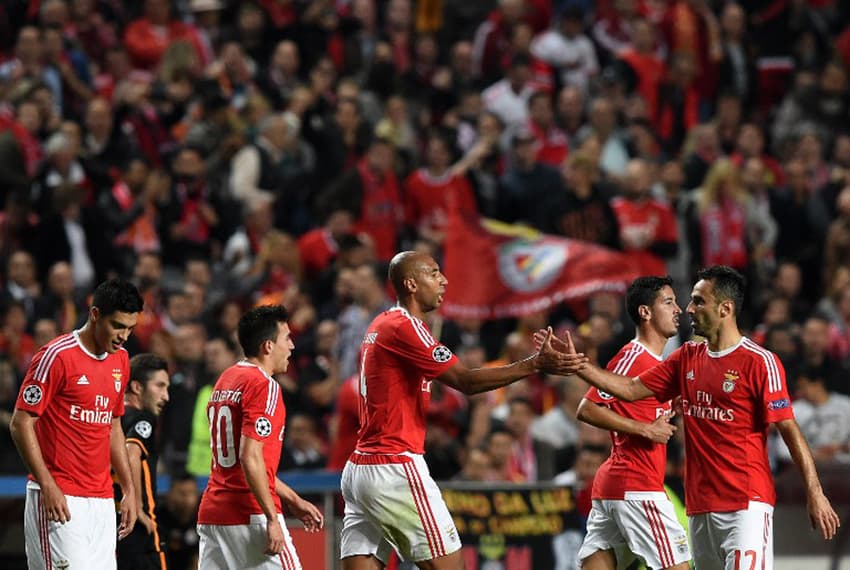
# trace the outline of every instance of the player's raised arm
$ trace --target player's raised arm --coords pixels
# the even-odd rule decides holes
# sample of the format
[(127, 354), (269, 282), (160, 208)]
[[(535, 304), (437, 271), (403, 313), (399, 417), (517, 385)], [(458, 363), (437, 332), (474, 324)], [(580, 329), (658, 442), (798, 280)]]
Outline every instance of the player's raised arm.
[(840, 520), (823, 491), (810, 449), (795, 419), (786, 419), (779, 421), (775, 424), (803, 478), (806, 491), (808, 512), (812, 526), (820, 530), (824, 539), (829, 540), (835, 535), (840, 524)]
[(501, 367), (469, 369), (459, 362), (449, 368), (437, 377), (437, 379), (467, 394), (474, 394), (500, 388), (537, 372), (543, 372), (556, 375), (573, 375), (583, 366), (588, 364), (587, 356), (580, 353), (554, 350), (551, 342), (552, 332), (550, 328), (543, 337), (537, 353), (525, 359)]
[(284, 535), (277, 514), (277, 508), (271, 493), (263, 453), (263, 443), (250, 437), (241, 437), (239, 458), (247, 484), (266, 517), (268, 543), (265, 553), (270, 554), (276, 554), (281, 552), (285, 546)]
[(584, 397), (579, 404), (576, 415), (577, 419), (586, 423), (602, 429), (639, 436), (650, 440), (655, 443), (666, 444), (677, 429), (670, 421), (674, 415), (661, 415), (653, 422), (647, 423), (624, 417), (603, 405), (597, 404)]
[(118, 478), (123, 496), (120, 508), (121, 519), (118, 529), (118, 538), (122, 539), (129, 535), (135, 525), (138, 513), (138, 507), (135, 487), (131, 473), (125, 437), (121, 425), (120, 418), (113, 418), (110, 435), (110, 456), (111, 464)]
[(35, 432), (35, 423), (40, 418), (30, 412), (23, 410), (15, 409), (12, 415), (10, 426), (11, 436), (26, 466), (38, 484), (41, 490), (44, 510), (49, 521), (64, 523), (70, 520), (71, 516), (65, 496), (48, 469), (44, 460)]
[[(622, 400), (633, 401), (656, 395), (638, 379), (613, 373), (587, 362), (580, 366), (573, 372), (593, 386)], [(551, 334), (551, 330), (541, 330), (534, 333), (534, 341), (536, 346), (542, 347), (548, 335), (550, 336), (550, 344), (555, 351), (568, 355), (577, 355), (570, 333), (566, 330), (564, 340)], [(568, 362), (573, 363), (572, 359)]]

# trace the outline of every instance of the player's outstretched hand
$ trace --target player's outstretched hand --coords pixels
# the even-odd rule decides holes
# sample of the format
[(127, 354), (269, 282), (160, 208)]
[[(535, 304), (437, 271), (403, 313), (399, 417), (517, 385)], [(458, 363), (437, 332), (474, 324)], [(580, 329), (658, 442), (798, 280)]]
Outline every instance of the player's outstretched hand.
[(576, 353), (571, 337), (567, 331), (564, 340), (556, 338), (550, 326), (545, 331), (541, 330), (534, 334), (534, 341), (538, 349), (535, 366), (539, 370), (551, 374), (566, 376), (576, 373), (588, 362), (588, 358), (582, 353)]
[(278, 554), (283, 551), (285, 544), (283, 531), (280, 522), (277, 517), (267, 521), (267, 533), (268, 541), (265, 553), (269, 555), (273, 555)]
[(47, 517), (48, 521), (63, 523), (63, 524), (71, 519), (70, 511), (64, 494), (55, 482), (42, 485), (41, 489), (42, 497), (42, 504)]
[(646, 425), (643, 436), (655, 443), (666, 444), (677, 428), (677, 427), (669, 422), (676, 413), (660, 416), (654, 421)]
[(133, 495), (124, 494), (121, 503), (120, 509), (121, 521), (118, 528), (118, 539), (121, 540), (127, 537), (132, 531), (136, 523), (138, 513), (136, 500)]
[(299, 497), (287, 505), (290, 513), (302, 522), (307, 532), (316, 532), (323, 527), (323, 515), (315, 505)]
[(820, 530), (824, 539), (829, 540), (834, 537), (840, 525), (840, 520), (831, 505), (829, 501), (822, 491), (818, 491), (808, 496), (807, 506), (812, 527)]

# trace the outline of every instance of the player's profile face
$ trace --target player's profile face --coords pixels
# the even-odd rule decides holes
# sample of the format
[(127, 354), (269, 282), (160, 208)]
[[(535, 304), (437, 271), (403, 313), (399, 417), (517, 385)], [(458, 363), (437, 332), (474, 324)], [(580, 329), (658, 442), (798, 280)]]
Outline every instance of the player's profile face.
[(437, 308), (441, 305), (448, 281), (440, 270), (439, 266), (434, 259), (429, 257), (422, 260), (418, 265), (417, 270), (415, 275), (417, 284), (417, 300), (426, 313)]
[(695, 285), (692, 291), (691, 300), (687, 308), (688, 315), (690, 315), (695, 334), (702, 336), (709, 336), (715, 329), (719, 321), (718, 304), (715, 296), (713, 283), (705, 280), (700, 280)]
[(151, 377), (146, 384), (142, 394), (143, 408), (155, 416), (159, 416), (169, 399), (168, 391), (170, 384), (168, 373), (164, 370), (157, 370)]
[(106, 352), (112, 354), (120, 350), (129, 337), (136, 325), (138, 316), (138, 313), (127, 313), (118, 311), (107, 315), (100, 313), (96, 308), (92, 310), (96, 316), (95, 327), (95, 338), (98, 352)]
[(288, 369), (289, 359), (294, 348), (294, 344), (291, 338), (291, 332), (287, 323), (278, 323), (278, 333), (272, 352), (275, 369), (275, 374), (284, 372)]
[(678, 332), (679, 318), (682, 311), (676, 300), (674, 290), (669, 286), (664, 286), (658, 293), (652, 306), (652, 319), (659, 332), (668, 338), (673, 336)]

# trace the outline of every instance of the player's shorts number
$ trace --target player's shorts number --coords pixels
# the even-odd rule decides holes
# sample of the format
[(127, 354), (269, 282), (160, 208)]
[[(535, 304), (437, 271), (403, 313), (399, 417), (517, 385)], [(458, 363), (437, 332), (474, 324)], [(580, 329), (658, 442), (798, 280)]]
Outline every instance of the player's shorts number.
[(211, 429), (212, 446), (214, 453), (214, 460), (222, 467), (228, 468), (236, 464), (236, 454), (232, 415), (230, 408), (226, 406), (210, 407), (208, 412)]
[(743, 552), (740, 550), (735, 550), (735, 570), (756, 570), (757, 554), (755, 550), (747, 550)]

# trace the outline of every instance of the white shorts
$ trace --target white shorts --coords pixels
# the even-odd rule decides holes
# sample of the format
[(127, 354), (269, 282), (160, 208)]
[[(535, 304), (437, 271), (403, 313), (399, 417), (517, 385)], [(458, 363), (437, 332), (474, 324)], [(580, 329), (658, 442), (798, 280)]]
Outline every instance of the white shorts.
[(249, 524), (241, 525), (223, 525), (199, 524), (197, 528), (200, 539), (198, 568), (206, 570), (225, 570), (237, 568), (249, 568), (257, 570), (302, 570), (301, 565), (282, 515), (278, 514), (282, 529), (285, 543), (283, 551), (276, 555), (264, 554), (268, 541), (265, 515), (251, 515)]
[(116, 570), (117, 517), (114, 498), (90, 498), (65, 495), (70, 513), (70, 520), (64, 523), (48, 521), (42, 502), (42, 493), (37, 484), (30, 481), (27, 485), (24, 516), (25, 544), (28, 566), (32, 570), (49, 570), (53, 568), (84, 568), (88, 570)]
[(672, 504), (664, 492), (626, 492), (623, 500), (593, 500), (584, 541), (579, 552), (579, 560), (583, 560), (599, 550), (615, 550), (619, 562), (627, 551), (643, 559), (648, 567), (654, 570), (667, 568), (689, 561), (691, 557), (685, 531), (677, 519)]
[(689, 522), (695, 565), (700, 570), (773, 570), (773, 507), (766, 503), (750, 501), (747, 509), (733, 512), (697, 514), (689, 517)]
[(386, 564), (392, 547), (405, 560), (412, 562), (430, 560), (450, 554), (462, 548), (459, 535), (439, 489), (431, 477), (422, 455), (368, 455), (354, 452), (342, 472), (341, 488), (345, 504), (343, 527), (341, 535), (341, 558), (358, 555), (372, 555)]

